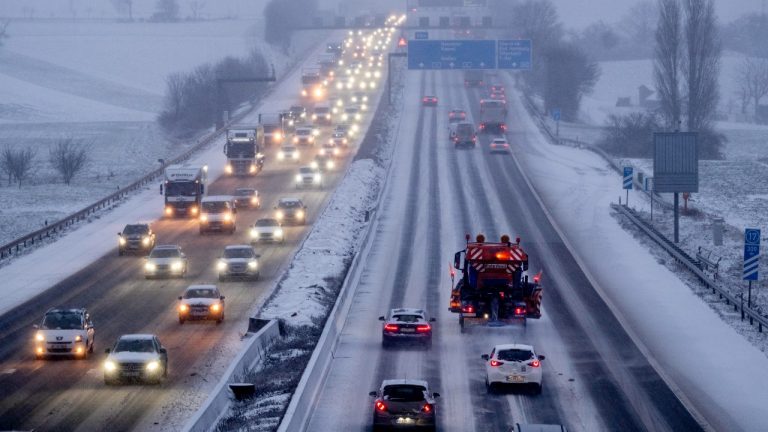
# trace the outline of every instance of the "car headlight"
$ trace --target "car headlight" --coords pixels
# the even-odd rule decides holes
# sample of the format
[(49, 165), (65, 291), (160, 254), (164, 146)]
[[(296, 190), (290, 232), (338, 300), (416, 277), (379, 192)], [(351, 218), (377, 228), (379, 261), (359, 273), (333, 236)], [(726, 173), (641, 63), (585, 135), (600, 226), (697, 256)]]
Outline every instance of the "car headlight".
[(248, 268), (253, 269), (259, 268), (258, 267), (258, 262), (254, 260), (255, 261), (252, 261), (248, 262)]
[(150, 238), (145, 236), (145, 237), (142, 238), (142, 243), (144, 246), (148, 246), (150, 243)]
[(126, 245), (126, 243), (127, 243), (125, 238), (121, 237), (119, 239), (119, 244), (122, 246)]
[(226, 165), (225, 168), (225, 172), (228, 174), (232, 174), (233, 172), (233, 167), (230, 165)]
[(281, 151), (279, 152), (278, 152), (277, 156), (278, 160), (283, 160), (285, 158), (285, 154)]
[(184, 304), (180, 304), (179, 307), (179, 311), (183, 313), (184, 313), (188, 312), (189, 308), (188, 305)]
[(318, 167), (318, 162), (316, 161), (312, 161), (310, 164), (310, 165), (313, 169), (317, 169)]
[(313, 176), (313, 178), (315, 183), (319, 183), (321, 180), (321, 175), (317, 173)]
[(277, 219), (282, 219), (284, 218), (284, 214), (283, 211), (278, 210), (275, 215)]
[(42, 332), (38, 332), (37, 334), (36, 332), (35, 339), (36, 341), (41, 342), (45, 341), (45, 337)]
[(253, 238), (257, 238), (258, 236), (258, 231), (255, 229), (251, 229), (250, 232), (251, 237)]
[(198, 212), (198, 208), (196, 206), (192, 206), (191, 208), (190, 206), (190, 211), (192, 215), (196, 215)]
[(174, 271), (179, 271), (181, 270), (183, 266), (181, 261), (176, 261), (171, 264), (171, 269)]
[(257, 205), (258, 203), (258, 199), (256, 197), (252, 197), (254, 198), (251, 198), (251, 204), (253, 205)]
[(336, 85), (336, 89), (341, 90), (344, 88), (344, 84), (341, 82), (337, 82)]
[(299, 159), (299, 153), (300, 152), (296, 151), (292, 153), (292, 158), (295, 159)]
[(227, 268), (227, 263), (224, 261), (219, 261), (217, 264), (217, 269), (220, 271), (226, 270)]
[(318, 129), (313, 129), (313, 133), (311, 134), (316, 137), (320, 135), (320, 130)]
[(298, 143), (299, 142), (299, 138), (298, 137), (294, 137), (293, 140), (294, 143)]
[(281, 238), (283, 237), (284, 233), (282, 229), (276, 229), (274, 233), (275, 236)]
[(304, 216), (304, 211), (302, 210), (298, 210), (296, 214), (297, 217), (299, 218), (303, 218)]
[(210, 310), (213, 312), (219, 312), (221, 309), (221, 305), (219, 304), (214, 304), (210, 306)]
[(200, 221), (202, 222), (206, 222), (208, 221), (208, 217), (207, 214), (204, 214), (200, 215)]
[(160, 367), (160, 363), (158, 361), (154, 360), (147, 363), (145, 367), (148, 372), (153, 372), (157, 371)]
[(106, 360), (108, 361), (105, 361), (104, 366), (105, 371), (110, 372), (114, 372), (117, 368), (117, 366), (115, 362), (110, 360)]
[(295, 177), (295, 181), (297, 182), (301, 182), (302, 180), (302, 176), (299, 174), (298, 173)]
[(326, 166), (328, 169), (332, 169), (335, 168), (335, 164), (334, 162), (329, 160), (328, 162), (327, 160)]
[(156, 266), (154, 263), (148, 262), (145, 265), (145, 270), (152, 272), (153, 272), (156, 270)]
[(232, 219), (232, 214), (230, 213), (225, 213), (223, 216), (223, 220), (227, 222), (230, 222)]
[(82, 336), (80, 335), (76, 335), (74, 341), (77, 342), (82, 342)]

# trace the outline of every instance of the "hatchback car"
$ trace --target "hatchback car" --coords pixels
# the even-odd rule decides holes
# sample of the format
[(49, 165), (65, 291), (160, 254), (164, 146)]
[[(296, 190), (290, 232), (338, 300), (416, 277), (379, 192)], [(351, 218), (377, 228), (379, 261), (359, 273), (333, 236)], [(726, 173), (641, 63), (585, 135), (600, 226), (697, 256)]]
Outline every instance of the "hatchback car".
[(34, 325), (35, 333), (34, 337), (35, 355), (37, 359), (58, 356), (72, 356), (76, 358), (85, 359), (89, 353), (93, 353), (95, 332), (93, 324), (86, 309), (82, 308), (67, 309), (63, 308), (54, 308), (47, 311), (39, 325)]
[(438, 98), (435, 96), (425, 96), (423, 97), (422, 98), (422, 106), (437, 106), (438, 104)]
[(186, 320), (215, 320), (218, 325), (224, 320), (224, 302), (225, 298), (215, 285), (191, 285), (185, 290), (183, 295), (178, 297), (179, 302), (178, 309), (178, 315), (179, 323), (183, 325)]
[(251, 243), (254, 244), (260, 242), (278, 242), (283, 243), (285, 240), (285, 235), (279, 220), (274, 218), (263, 218), (257, 220), (251, 228), (250, 233)]
[(432, 327), (430, 323), (436, 320), (433, 318), (428, 319), (426, 313), (423, 309), (411, 308), (397, 308), (390, 311), (388, 315), (379, 317), (379, 320), (384, 322), (382, 330), (382, 346), (386, 348), (390, 346), (394, 343), (409, 342), (417, 342), (422, 344), (427, 347), (431, 347), (432, 341)]
[(294, 146), (282, 146), (277, 154), (277, 159), (281, 161), (298, 161), (300, 154), (299, 150)]
[(467, 115), (465, 110), (454, 109), (450, 111), (449, 110), (448, 116), (449, 122), (453, 123), (454, 122), (460, 122), (466, 120)]
[(306, 223), (307, 216), (306, 211), (307, 208), (301, 199), (297, 198), (281, 198), (276, 206), (274, 207), (275, 211), (275, 218), (282, 223), (291, 222), (295, 224), (302, 224)]
[(295, 134), (293, 138), (293, 144), (298, 145), (313, 145), (315, 141), (315, 135), (312, 128), (306, 127), (300, 127), (296, 129)]
[(167, 375), (168, 366), (167, 350), (162, 345), (156, 335), (148, 334), (127, 334), (119, 337), (113, 347), (104, 351), (109, 355), (104, 363), (104, 380), (107, 385), (115, 384), (128, 379), (159, 384)]
[(260, 273), (259, 264), (258, 260), (259, 256), (251, 245), (232, 245), (226, 246), (217, 264), (218, 277), (219, 281), (224, 281), (230, 278), (244, 278), (252, 280), (258, 280)]
[(187, 259), (180, 246), (176, 245), (158, 245), (149, 254), (144, 265), (144, 274), (147, 279), (158, 277), (179, 277), (183, 278), (187, 272)]
[(489, 149), (491, 153), (499, 153), (510, 154), (510, 146), (508, 142), (505, 138), (501, 137), (496, 137), (498, 138), (493, 138), (489, 144)]
[(323, 177), (319, 170), (310, 166), (299, 167), (299, 171), (295, 177), (295, 185), (296, 189), (310, 187), (318, 188), (322, 189), (324, 185)]
[(373, 404), (373, 427), (374, 431), (392, 428), (419, 428), (434, 431), (436, 427), (436, 400), (440, 395), (436, 392), (432, 392), (427, 382), (423, 380), (407, 379), (384, 380), (378, 390), (368, 394), (376, 398)]
[(330, 171), (335, 169), (336, 163), (334, 159), (330, 156), (323, 154), (317, 154), (313, 160), (310, 165), (312, 168), (317, 169), (324, 172)]
[(257, 209), (261, 207), (261, 204), (259, 192), (253, 188), (237, 188), (233, 196), (234, 197), (235, 207), (239, 209), (244, 208), (253, 208)]
[(155, 246), (156, 236), (148, 224), (130, 224), (126, 225), (121, 233), (118, 233), (118, 254), (121, 256), (127, 253), (136, 253), (141, 252), (145, 253), (150, 250)]
[(490, 354), (485, 354), (481, 356), (485, 363), (486, 376), (485, 381), (488, 392), (493, 392), (498, 385), (532, 385), (536, 394), (542, 393), (542, 371), (541, 362), (546, 357), (542, 355), (537, 355), (532, 345), (518, 344), (495, 345)]

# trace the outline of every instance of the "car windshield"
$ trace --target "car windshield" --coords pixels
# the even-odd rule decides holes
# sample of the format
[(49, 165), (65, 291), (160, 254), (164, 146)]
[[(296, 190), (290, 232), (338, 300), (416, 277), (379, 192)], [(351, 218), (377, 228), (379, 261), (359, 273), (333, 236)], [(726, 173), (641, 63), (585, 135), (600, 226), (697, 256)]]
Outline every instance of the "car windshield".
[(472, 125), (468, 124), (459, 124), (457, 127), (457, 131), (461, 133), (470, 133), (474, 130), (473, 129)]
[(275, 219), (260, 219), (255, 222), (255, 226), (260, 227), (267, 227), (278, 226), (279, 224), (277, 220)]
[(493, 142), (495, 144), (504, 144), (505, 142), (505, 140), (501, 139), (494, 139)]
[(255, 193), (256, 191), (252, 189), (238, 189), (235, 191), (235, 195), (240, 196), (248, 196), (255, 195)]
[(185, 291), (184, 298), (190, 299), (191, 298), (219, 298), (219, 294), (218, 291), (212, 288), (191, 288)]
[(307, 167), (303, 167), (299, 169), (299, 172), (302, 174), (310, 174), (314, 172), (315, 171), (311, 168)]
[(315, 113), (322, 114), (328, 113), (330, 110), (330, 108), (326, 107), (316, 107), (314, 110)]
[(42, 324), (42, 328), (48, 330), (65, 330), (82, 329), (82, 316), (78, 313), (65, 311), (49, 312), (45, 316)]
[(132, 235), (143, 234), (147, 233), (148, 230), (146, 226), (142, 225), (127, 225), (124, 229), (123, 234), (128, 235)]
[(224, 250), (224, 258), (250, 258), (254, 257), (254, 253), (252, 248), (228, 248)]
[(413, 402), (422, 401), (425, 399), (424, 394), (426, 388), (419, 385), (389, 385), (384, 388), (383, 393), (384, 400), (404, 402)]
[(500, 350), (497, 355), (497, 359), (504, 361), (519, 362), (529, 360), (534, 358), (532, 351), (521, 349), (508, 349), (506, 350)]
[(296, 132), (297, 135), (301, 135), (304, 136), (309, 135), (311, 134), (311, 130), (307, 129), (298, 129)]
[(155, 352), (153, 341), (150, 339), (120, 339), (114, 348), (114, 352), (137, 352), (150, 353)]
[(398, 314), (393, 316), (392, 318), (394, 321), (411, 323), (420, 321), (423, 318), (419, 315), (411, 314)]
[(281, 201), (279, 204), (280, 207), (285, 208), (295, 208), (300, 207), (301, 203), (298, 201)]
[(225, 201), (210, 201), (208, 202), (203, 202), (202, 207), (203, 211), (210, 213), (219, 213), (228, 210), (228, 203)]
[(285, 146), (286, 147), (282, 147), (281, 151), (282, 151), (285, 153), (291, 153), (295, 151), (295, 147)]
[(333, 135), (334, 138), (344, 138), (344, 136), (345, 134), (341, 132), (335, 132)]
[(166, 248), (162, 249), (154, 249), (150, 254), (150, 258), (173, 258), (181, 256), (178, 249), (172, 248)]

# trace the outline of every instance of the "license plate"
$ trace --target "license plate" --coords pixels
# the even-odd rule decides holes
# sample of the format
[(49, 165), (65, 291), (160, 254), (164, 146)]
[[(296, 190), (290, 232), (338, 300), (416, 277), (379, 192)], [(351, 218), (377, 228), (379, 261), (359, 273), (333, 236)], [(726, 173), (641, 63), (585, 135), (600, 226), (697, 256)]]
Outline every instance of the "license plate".
[(475, 317), (478, 315), (475, 313), (461, 313), (462, 317)]
[(406, 417), (399, 417), (396, 419), (396, 423), (399, 424), (410, 424), (414, 423), (414, 419)]
[(207, 316), (208, 314), (208, 312), (202, 311), (200, 312), (192, 311), (191, 315), (196, 317), (200, 317)]
[(411, 328), (403, 328), (399, 330), (404, 333), (411, 333), (415, 332), (415, 329)]
[(122, 375), (126, 377), (138, 377), (142, 374), (141, 373), (140, 371), (127, 371), (122, 373)]
[(61, 349), (68, 348), (68, 344), (62, 343), (51, 343), (50, 346), (50, 348), (57, 349)]
[(508, 382), (512, 382), (519, 383), (524, 382), (524, 377), (519, 375), (511, 375), (506, 377)]

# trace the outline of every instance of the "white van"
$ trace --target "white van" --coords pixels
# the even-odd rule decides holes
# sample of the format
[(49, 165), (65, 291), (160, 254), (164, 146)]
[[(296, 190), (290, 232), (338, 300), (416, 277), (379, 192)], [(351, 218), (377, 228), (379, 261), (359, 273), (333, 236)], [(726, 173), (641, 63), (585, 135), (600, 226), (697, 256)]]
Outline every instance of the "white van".
[(202, 199), (199, 220), (199, 230), (201, 234), (211, 231), (216, 231), (227, 232), (232, 235), (236, 229), (236, 209), (234, 196), (209, 196)]

